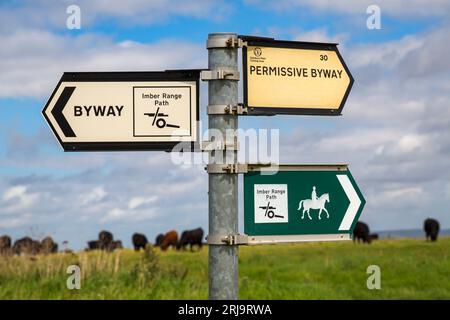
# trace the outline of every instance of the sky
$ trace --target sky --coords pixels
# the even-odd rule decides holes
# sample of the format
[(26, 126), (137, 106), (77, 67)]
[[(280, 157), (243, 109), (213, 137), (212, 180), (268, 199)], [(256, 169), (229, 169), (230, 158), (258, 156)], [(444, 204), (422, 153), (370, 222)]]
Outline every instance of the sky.
[[(170, 69), (207, 68), (207, 51), (205, 44), (208, 33), (224, 32), (271, 37), (287, 40), (337, 42), (342, 55), (354, 77), (355, 82), (341, 117), (284, 116), (240, 118), (241, 128), (279, 128), (280, 142), (280, 163), (347, 163), (367, 202), (361, 218), (374, 230), (421, 228), (424, 218), (433, 217), (439, 220), (443, 229), (450, 227), (450, 2), (446, 0), (351, 0), (345, 1), (311, 0), (174, 1), (162, 0), (107, 1), (95, 0), (0, 0), (0, 234), (8, 234), (15, 239), (27, 235), (37, 238), (49, 235), (59, 242), (67, 240), (70, 248), (81, 249), (103, 229), (111, 231), (129, 247), (132, 233), (141, 231), (152, 241), (157, 234), (173, 229), (180, 231), (201, 226), (207, 231), (207, 176), (202, 165), (174, 164), (166, 152), (64, 153), (41, 115), (42, 109), (64, 71), (145, 71)], [(69, 5), (78, 5), (81, 13), (81, 29), (68, 29), (66, 25)], [(380, 8), (381, 29), (367, 29), (368, 6), (375, 4)], [(204, 116), (207, 97), (207, 85), (201, 84), (201, 111)], [(242, 231), (242, 184), (241, 180), (239, 220)]]

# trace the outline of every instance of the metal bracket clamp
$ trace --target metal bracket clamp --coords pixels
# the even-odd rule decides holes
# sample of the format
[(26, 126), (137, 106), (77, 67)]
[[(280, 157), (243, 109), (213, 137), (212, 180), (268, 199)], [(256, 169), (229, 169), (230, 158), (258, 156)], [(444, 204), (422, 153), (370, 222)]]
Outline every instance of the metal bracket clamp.
[(203, 141), (201, 144), (201, 150), (204, 151), (222, 150), (237, 151), (239, 150), (239, 142), (237, 141), (237, 137), (235, 137), (233, 141), (223, 141), (219, 140), (215, 141)]
[(232, 80), (239, 81), (240, 77), (240, 74), (238, 70), (232, 69), (217, 69), (213, 70), (205, 70), (201, 71), (201, 79), (205, 81), (212, 80)]
[(239, 105), (208, 105), (207, 109), (207, 113), (210, 115), (244, 115), (248, 114), (248, 108), (246, 107), (242, 104), (237, 104)]
[(235, 235), (208, 235), (206, 238), (208, 245), (247, 245), (248, 243), (248, 236), (246, 235), (237, 234)]
[(223, 36), (217, 36), (210, 38), (208, 38), (206, 45), (207, 49), (218, 48), (238, 48), (242, 47), (246, 45), (246, 41), (240, 38), (236, 35), (228, 35), (224, 34)]
[(248, 165), (246, 164), (208, 164), (205, 168), (208, 173), (214, 173), (219, 174), (223, 173), (230, 174), (234, 174), (247, 173), (248, 171)]

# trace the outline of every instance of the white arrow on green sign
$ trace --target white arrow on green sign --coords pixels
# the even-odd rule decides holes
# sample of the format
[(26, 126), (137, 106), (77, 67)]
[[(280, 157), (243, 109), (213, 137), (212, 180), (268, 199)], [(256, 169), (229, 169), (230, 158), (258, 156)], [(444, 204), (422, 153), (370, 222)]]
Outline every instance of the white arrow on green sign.
[(288, 165), (279, 167), (277, 172), (271, 172), (269, 168), (252, 171), (244, 175), (244, 224), (245, 232), (249, 237), (249, 243), (280, 242), (330, 240), (340, 240), (349, 239), (363, 209), (365, 201), (363, 196), (346, 165), (308, 165), (294, 166)]

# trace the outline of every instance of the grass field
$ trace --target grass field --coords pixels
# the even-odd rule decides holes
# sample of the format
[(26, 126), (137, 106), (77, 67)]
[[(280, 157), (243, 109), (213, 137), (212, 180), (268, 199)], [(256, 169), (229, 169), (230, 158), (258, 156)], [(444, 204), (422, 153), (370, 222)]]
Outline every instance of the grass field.
[[(330, 243), (314, 243), (249, 247), (241, 247), (239, 258), (240, 299), (450, 299), (450, 238), (442, 238), (436, 243), (428, 243), (423, 240), (404, 239), (400, 240), (379, 240), (370, 245), (357, 245), (350, 242)], [(207, 247), (199, 252), (161, 252), (157, 250), (138, 253), (126, 250), (110, 254), (98, 252), (31, 257), (0, 257), (0, 299), (206, 299), (208, 286)], [(65, 270), (70, 263), (80, 265), (82, 277), (80, 290), (68, 290), (66, 286), (68, 275)], [(381, 290), (368, 290), (366, 284), (368, 276), (366, 270), (369, 265), (378, 265), (381, 269)]]

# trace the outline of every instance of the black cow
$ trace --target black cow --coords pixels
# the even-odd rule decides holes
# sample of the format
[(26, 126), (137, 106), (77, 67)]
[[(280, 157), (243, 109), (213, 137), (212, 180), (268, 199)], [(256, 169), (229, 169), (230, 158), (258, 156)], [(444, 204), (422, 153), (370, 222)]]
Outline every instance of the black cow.
[(5, 254), (10, 254), (11, 250), (11, 245), (12, 241), (10, 237), (6, 235), (4, 235), (0, 237), (0, 255)]
[(100, 241), (96, 240), (91, 240), (93, 241), (88, 241), (87, 243), (88, 247), (86, 249), (87, 251), (92, 250), (96, 250), (100, 249)]
[(99, 234), (98, 238), (99, 240), (99, 249), (109, 251), (110, 248), (114, 238), (112, 233), (108, 231), (101, 231)]
[(103, 250), (109, 252), (111, 252), (117, 249), (123, 249), (122, 242), (119, 240), (114, 241), (113, 238), (114, 240), (112, 233), (111, 233), (107, 231), (101, 231), (99, 234), (99, 239), (97, 240), (88, 241), (87, 243), (88, 247), (87, 246), (86, 251), (95, 250)]
[(429, 218), (424, 221), (424, 230), (426, 234), (426, 238), (427, 240), (436, 241), (438, 237), (439, 230), (440, 228), (439, 223), (437, 220), (430, 218)]
[(40, 246), (41, 244), (41, 253), (45, 254), (56, 253), (58, 250), (58, 244), (55, 243), (51, 237), (46, 237), (41, 241)]
[(135, 251), (139, 251), (141, 248), (145, 250), (146, 244), (147, 246), (148, 241), (145, 235), (143, 234), (138, 233), (134, 233), (132, 237), (132, 241), (134, 248)]
[(372, 242), (372, 240), (377, 240), (379, 239), (379, 235), (376, 233), (372, 233), (374, 234), (369, 234), (369, 238)]
[(162, 243), (164, 239), (164, 234), (158, 234), (158, 235), (155, 240), (155, 246), (161, 247)]
[(18, 255), (35, 255), (39, 253), (41, 248), (41, 245), (39, 241), (36, 241), (28, 237), (26, 237), (16, 240), (13, 246), (13, 252)]
[(371, 240), (371, 239), (369, 236), (370, 233), (368, 225), (366, 223), (358, 221), (353, 232), (353, 241), (357, 240), (359, 244), (360, 240), (364, 241), (362, 242), (370, 244)]
[(200, 250), (202, 248), (202, 244), (203, 236), (204, 232), (202, 228), (196, 228), (198, 229), (184, 231), (181, 236), (180, 239), (177, 244), (177, 250), (182, 249), (180, 248), (185, 249), (186, 245), (190, 245), (191, 252), (192, 250), (193, 252), (193, 247), (194, 245), (198, 245)]
[(123, 249), (123, 246), (121, 241), (119, 240), (115, 240), (117, 241), (112, 241), (108, 249), (108, 251), (113, 251), (121, 249)]

